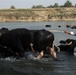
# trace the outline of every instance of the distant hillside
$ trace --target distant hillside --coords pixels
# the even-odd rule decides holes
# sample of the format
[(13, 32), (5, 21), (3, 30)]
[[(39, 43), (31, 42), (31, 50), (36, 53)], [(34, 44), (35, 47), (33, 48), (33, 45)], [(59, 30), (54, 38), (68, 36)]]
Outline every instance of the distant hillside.
[(19, 22), (17, 21), (24, 22), (39, 21), (61, 21), (66, 20), (70, 21), (71, 20), (75, 20), (76, 22), (76, 8), (74, 7), (70, 7), (72, 8), (49, 8), (35, 9), (0, 9), (0, 22)]

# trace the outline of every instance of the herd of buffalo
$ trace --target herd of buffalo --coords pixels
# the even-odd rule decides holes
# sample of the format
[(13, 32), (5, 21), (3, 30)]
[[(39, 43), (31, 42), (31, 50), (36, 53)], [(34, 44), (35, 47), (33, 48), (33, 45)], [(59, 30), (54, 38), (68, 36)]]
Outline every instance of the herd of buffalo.
[[(72, 29), (76, 29), (76, 25), (70, 26), (72, 25), (66, 25), (66, 27)], [(53, 27), (50, 25), (45, 25), (45, 27)], [(61, 26), (62, 25), (57, 26), (60, 28)]]
[(48, 53), (49, 55), (49, 53), (53, 55), (52, 52), (52, 50), (50, 52), (49, 47), (50, 49), (54, 49), (55, 52), (59, 50), (60, 48), (60, 51), (64, 51), (74, 53), (74, 49), (76, 46), (76, 40), (72, 39), (62, 40), (61, 39), (60, 44), (59, 46), (55, 46), (53, 43), (55, 39), (54, 40), (54, 35), (53, 33), (48, 31), (44, 29), (40, 30), (30, 30), (25, 28), (21, 28), (9, 30), (8, 28), (1, 28), (0, 31), (0, 57), (7, 57), (11, 56), (16, 57), (24, 57), (24, 53), (30, 51), (38, 52), (39, 53), (43, 52), (44, 54)]

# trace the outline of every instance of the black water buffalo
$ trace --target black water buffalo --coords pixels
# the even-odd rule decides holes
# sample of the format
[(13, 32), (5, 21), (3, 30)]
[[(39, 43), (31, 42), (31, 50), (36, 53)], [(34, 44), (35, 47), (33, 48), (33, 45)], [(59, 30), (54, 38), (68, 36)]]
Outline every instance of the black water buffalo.
[(27, 50), (27, 46), (29, 49), (28, 45), (29, 46), (28, 44), (30, 43), (30, 38), (31, 40), (30, 36), (31, 38), (29, 31), (30, 30), (24, 29), (16, 29), (12, 30), (8, 32), (3, 34), (0, 38), (0, 44), (2, 47), (5, 46), (7, 46), (5, 47), (12, 49), (10, 50), (14, 52), (12, 52), (14, 56), (15, 56), (19, 55), (20, 57), (23, 56), (24, 49)]
[(45, 25), (45, 27), (51, 27), (51, 25)]
[(54, 37), (53, 33), (50, 32), (43, 29), (41, 30), (30, 30), (23, 28), (19, 28), (21, 29), (15, 29), (11, 30), (8, 32), (4, 34), (0, 37), (0, 44), (1, 46), (5, 46), (11, 50), (8, 50), (12, 52), (11, 53), (15, 56), (20, 56), (20, 57), (24, 56), (24, 52), (29, 50), (33, 50), (40, 53), (39, 57), (38, 58), (42, 57), (43, 56), (43, 52), (47, 51), (45, 50), (49, 50), (49, 51), (53, 58), (56, 58), (56, 54), (54, 50), (54, 44), (53, 46)]
[(62, 40), (60, 41), (61, 45), (58, 46), (62, 52), (63, 51), (74, 53), (74, 50), (76, 46), (76, 40), (72, 39), (68, 39), (66, 40)]

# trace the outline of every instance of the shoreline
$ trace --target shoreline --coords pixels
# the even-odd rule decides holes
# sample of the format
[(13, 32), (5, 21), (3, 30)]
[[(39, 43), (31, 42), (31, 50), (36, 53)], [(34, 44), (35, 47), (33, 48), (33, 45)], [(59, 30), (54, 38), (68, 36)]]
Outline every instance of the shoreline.
[(75, 21), (76, 23), (76, 19), (66, 19), (68, 20), (64, 19), (66, 20), (57, 20), (45, 21), (17, 21), (19, 20), (15, 21), (17, 20), (13, 21), (0, 21), (0, 23), (3, 22), (58, 22), (62, 21), (60, 22), (66, 21), (70, 22), (71, 21)]

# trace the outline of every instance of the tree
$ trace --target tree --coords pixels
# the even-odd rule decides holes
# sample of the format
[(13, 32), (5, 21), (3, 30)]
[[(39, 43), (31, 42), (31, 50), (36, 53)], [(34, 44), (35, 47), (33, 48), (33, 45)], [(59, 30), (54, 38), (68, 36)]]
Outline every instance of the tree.
[(45, 8), (41, 5), (37, 5), (36, 8)]
[(32, 8), (46, 8), (42, 5), (37, 5), (36, 7), (34, 4)]
[(15, 7), (13, 6), (11, 6), (10, 9), (15, 9)]
[(36, 8), (35, 4), (34, 6), (33, 4), (32, 8)]
[(58, 3), (55, 3), (53, 7), (59, 7)]
[(46, 7), (48, 8), (52, 8), (54, 6), (51, 5), (49, 6)]
[(72, 7), (73, 6), (71, 2), (68, 0), (64, 3), (64, 7)]
[(76, 3), (75, 6), (76, 8)]

